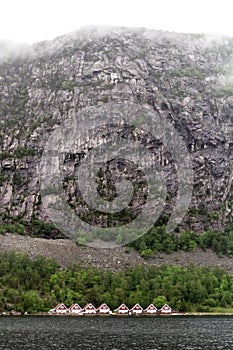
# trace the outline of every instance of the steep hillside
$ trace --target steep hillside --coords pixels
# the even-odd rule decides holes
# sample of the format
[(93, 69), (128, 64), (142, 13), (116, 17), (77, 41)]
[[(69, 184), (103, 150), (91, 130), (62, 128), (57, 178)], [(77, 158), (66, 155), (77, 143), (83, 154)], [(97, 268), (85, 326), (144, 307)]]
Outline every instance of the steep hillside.
[(138, 252), (131, 248), (118, 247), (113, 249), (101, 249), (101, 254), (99, 248), (88, 247), (75, 244), (72, 240), (62, 239), (51, 240), (40, 238), (32, 238), (28, 236), (19, 236), (10, 234), (0, 235), (0, 251), (8, 253), (16, 251), (17, 252), (24, 253), (34, 260), (42, 256), (56, 260), (61, 268), (67, 268), (74, 263), (86, 268), (93, 266), (102, 270), (119, 271), (128, 268), (132, 268), (136, 266), (154, 266), (173, 265), (187, 267), (191, 264), (204, 267), (212, 266), (216, 266), (227, 271), (233, 275), (233, 269), (232, 258), (225, 256), (219, 257), (216, 253), (211, 250), (204, 251), (200, 249), (195, 249), (195, 251), (178, 251), (167, 254), (163, 252), (159, 252), (150, 258), (143, 258)]
[[(199, 232), (212, 228), (216, 230), (224, 229), (232, 219), (232, 210), (233, 94), (233, 39), (200, 35), (177, 34), (157, 31), (122, 29), (87, 28), (51, 41), (38, 43), (31, 46), (9, 50), (4, 43), (0, 59), (0, 209), (2, 223), (17, 222), (28, 222), (28, 232), (34, 232), (37, 228), (37, 235), (54, 237), (58, 232), (52, 227), (42, 223), (49, 222), (48, 214), (42, 208), (39, 178), (40, 174), (40, 161), (47, 141), (52, 133), (64, 121), (88, 107), (97, 107), (101, 110), (108, 102), (142, 105), (158, 115), (161, 120), (170, 122), (184, 141), (190, 157), (194, 173), (193, 187), (191, 203), (178, 230), (189, 229)], [(136, 135), (141, 143), (158, 155), (158, 161), (165, 174), (167, 191), (166, 202), (160, 216), (160, 224), (165, 222), (173, 212), (178, 189), (177, 169), (172, 158), (172, 154), (159, 141), (155, 142), (147, 135), (141, 134), (136, 129)], [(80, 161), (80, 149), (76, 148), (74, 151), (66, 154), (67, 172), (64, 176), (65, 181), (64, 188), (67, 200), (74, 211), (80, 208), (72, 177), (75, 167)], [(85, 207), (81, 213), (87, 221), (90, 215), (92, 224), (99, 224), (98, 217), (94, 219), (89, 209)], [(118, 129), (115, 131), (128, 137), (132, 136), (133, 130)], [(86, 155), (96, 144), (89, 142), (81, 151)], [(134, 218), (138, 204), (144, 205), (138, 198), (129, 216)], [(144, 196), (146, 187), (142, 187), (140, 194)], [(116, 224), (113, 218), (111, 225)]]

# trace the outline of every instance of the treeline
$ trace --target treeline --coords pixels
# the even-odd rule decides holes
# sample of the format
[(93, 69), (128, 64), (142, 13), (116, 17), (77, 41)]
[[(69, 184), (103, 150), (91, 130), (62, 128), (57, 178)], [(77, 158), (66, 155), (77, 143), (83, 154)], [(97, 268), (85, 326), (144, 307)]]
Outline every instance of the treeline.
[[(233, 225), (232, 223), (223, 231), (215, 231), (211, 229), (201, 233), (196, 233), (192, 231), (185, 231), (180, 233), (172, 232), (166, 232), (166, 225), (155, 227), (153, 228), (138, 239), (136, 239), (138, 236), (132, 232), (131, 237), (126, 237), (131, 239), (132, 243), (128, 244), (128, 247), (132, 247), (138, 251), (144, 257), (150, 257), (159, 252), (171, 253), (175, 251), (193, 251), (198, 247), (204, 250), (210, 249), (217, 253), (219, 256), (224, 255), (231, 257), (233, 256)], [(29, 235), (33, 237), (40, 237), (50, 239), (67, 238), (51, 223), (44, 222), (33, 217), (30, 222), (19, 220), (12, 221), (8, 220), (0, 221), (0, 234), (10, 233), (24, 235)], [(80, 237), (77, 242), (80, 244), (85, 244), (89, 242), (85, 240), (87, 235), (85, 232), (83, 237), (80, 231)], [(95, 238), (100, 238), (106, 241), (113, 238), (106, 236), (102, 237), (98, 236)], [(120, 241), (116, 243), (122, 243)]]
[(51, 239), (65, 238), (65, 236), (61, 233), (59, 231), (52, 223), (42, 221), (34, 217), (32, 217), (31, 221), (26, 221), (22, 219), (14, 219), (11, 217), (8, 218), (2, 217), (0, 219), (0, 234), (12, 233), (14, 234), (25, 235), (29, 235), (32, 237), (37, 237)]
[(160, 307), (167, 301), (172, 308), (186, 311), (190, 310), (207, 311), (214, 307), (232, 307), (233, 277), (226, 272), (218, 268), (212, 268), (192, 266), (185, 268), (173, 266), (151, 267), (139, 266), (117, 272), (98, 270), (92, 267), (88, 268), (83, 268), (77, 265), (72, 265), (67, 269), (61, 269), (55, 261), (43, 258), (31, 260), (28, 256), (16, 253), (0, 253), (0, 311), (16, 311), (33, 313), (43, 311), (47, 311), (59, 302), (63, 302), (68, 306), (77, 301), (82, 306), (91, 301), (97, 306), (105, 301), (113, 310), (124, 301), (130, 308), (138, 301), (144, 308), (151, 302)]
[(198, 234), (192, 231), (183, 232), (179, 234), (172, 232), (170, 233), (166, 232), (166, 225), (162, 226), (153, 228), (137, 240), (134, 241), (129, 245), (139, 251), (142, 256), (147, 257), (151, 257), (154, 253), (159, 252), (163, 252), (170, 253), (181, 250), (184, 251), (193, 251), (198, 247), (204, 250), (211, 249), (215, 252), (220, 256), (225, 255), (232, 257), (233, 253), (233, 225), (230, 223), (225, 231), (215, 231), (211, 229), (202, 233)]

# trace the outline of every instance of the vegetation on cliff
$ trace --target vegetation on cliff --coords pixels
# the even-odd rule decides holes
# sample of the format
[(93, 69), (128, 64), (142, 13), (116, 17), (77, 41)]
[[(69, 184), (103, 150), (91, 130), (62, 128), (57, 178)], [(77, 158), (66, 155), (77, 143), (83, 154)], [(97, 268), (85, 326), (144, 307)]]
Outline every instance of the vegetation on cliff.
[[(219, 255), (217, 256), (227, 255), (228, 257), (232, 257), (233, 251), (233, 224), (228, 224), (227, 228), (223, 231), (215, 231), (211, 229), (200, 233), (196, 233), (192, 231), (184, 231), (179, 234), (175, 232), (167, 233), (165, 225), (161, 226), (155, 227), (139, 238), (128, 244), (128, 247), (132, 247), (138, 251), (142, 257), (148, 258), (151, 257), (158, 252), (164, 252), (168, 254), (177, 251), (193, 251), (198, 247), (205, 251), (207, 249), (211, 249)], [(33, 237), (52, 238), (63, 238), (63, 236), (56, 228), (53, 224), (44, 222), (37, 219), (34, 219), (29, 222), (21, 220), (15, 221), (11, 223), (0, 223), (0, 234), (13, 233), (23, 235), (29, 235)], [(88, 243), (84, 237), (81, 244)], [(77, 243), (80, 243), (80, 239)]]
[(233, 251), (233, 228), (232, 224), (228, 224), (227, 228), (223, 231), (215, 231), (212, 229), (199, 233), (199, 234), (192, 231), (184, 231), (179, 234), (172, 232), (170, 233), (166, 232), (166, 227), (164, 226), (154, 228), (144, 235), (137, 240), (131, 243), (130, 246), (133, 247), (140, 252), (141, 255), (145, 257), (151, 257), (154, 253), (159, 252), (164, 252), (169, 253), (180, 250), (187, 251), (192, 251), (199, 247), (204, 250), (211, 249), (215, 252), (220, 256), (223, 254), (232, 257)]

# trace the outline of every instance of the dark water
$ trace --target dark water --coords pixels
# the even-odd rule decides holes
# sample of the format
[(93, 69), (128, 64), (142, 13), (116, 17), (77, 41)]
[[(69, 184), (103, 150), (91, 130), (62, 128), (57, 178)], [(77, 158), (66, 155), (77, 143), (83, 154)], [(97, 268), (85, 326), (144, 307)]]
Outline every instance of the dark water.
[(12, 317), (4, 316), (0, 318), (0, 349), (9, 350), (15, 349), (19, 350), (30, 349), (54, 349), (59, 350), (80, 349), (85, 350), (100, 349), (121, 350), (130, 349), (148, 350), (167, 349), (171, 350), (178, 349), (192, 350), (201, 349), (210, 350), (219, 349), (233, 349), (233, 317), (159, 317), (155, 318), (145, 317), (65, 317), (47, 316), (36, 317), (32, 316)]

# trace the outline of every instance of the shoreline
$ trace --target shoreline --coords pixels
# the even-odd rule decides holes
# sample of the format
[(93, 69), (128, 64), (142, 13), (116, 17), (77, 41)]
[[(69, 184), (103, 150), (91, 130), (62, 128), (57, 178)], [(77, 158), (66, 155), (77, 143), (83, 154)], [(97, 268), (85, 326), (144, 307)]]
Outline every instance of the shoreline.
[(233, 311), (232, 313), (222, 312), (185, 312), (157, 315), (156, 314), (152, 315), (127, 315), (107, 314), (109, 315), (101, 314), (91, 314), (87, 315), (71, 314), (50, 314), (46, 312), (35, 313), (31, 314), (23, 314), (15, 312), (14, 313), (8, 312), (2, 312), (1, 314), (0, 312), (0, 317), (7, 317), (7, 316), (12, 317), (16, 317), (39, 316), (45, 316), (52, 317), (50, 316), (61, 317), (117, 317), (130, 317), (134, 318), (143, 317), (153, 318), (168, 317), (180, 317), (184, 316), (185, 317), (192, 316), (196, 317), (197, 316), (233, 316)]

